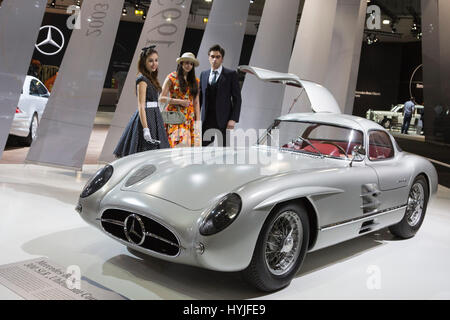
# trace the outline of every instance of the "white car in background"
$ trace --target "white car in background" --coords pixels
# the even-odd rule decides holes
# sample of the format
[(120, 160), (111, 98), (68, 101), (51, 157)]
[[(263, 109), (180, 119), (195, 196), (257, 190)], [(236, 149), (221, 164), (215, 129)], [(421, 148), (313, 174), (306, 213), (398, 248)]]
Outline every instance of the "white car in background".
[(26, 145), (30, 145), (36, 138), (37, 129), (48, 100), (49, 92), (43, 83), (37, 78), (30, 76), (26, 76), (23, 86), (22, 92), (15, 113), (10, 132), (10, 135), (21, 137)]
[[(378, 123), (388, 130), (395, 127), (401, 127), (403, 123), (403, 110), (404, 104), (399, 104), (392, 107), (390, 111), (373, 110), (369, 109), (366, 113), (366, 118), (370, 120), (374, 121)], [(423, 113), (424, 105), (415, 105), (415, 110), (412, 116), (411, 120), (410, 127), (413, 128), (417, 125), (421, 115)]]

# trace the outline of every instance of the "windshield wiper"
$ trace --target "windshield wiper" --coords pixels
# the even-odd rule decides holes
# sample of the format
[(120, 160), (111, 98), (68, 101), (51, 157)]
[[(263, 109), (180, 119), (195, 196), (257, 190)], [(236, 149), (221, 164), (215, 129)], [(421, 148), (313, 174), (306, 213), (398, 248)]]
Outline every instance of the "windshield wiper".
[(300, 136), (298, 136), (296, 140), (293, 142), (298, 142), (300, 140), (304, 141), (308, 144), (320, 154), (321, 158), (324, 158), (324, 156), (311, 142), (307, 139)]

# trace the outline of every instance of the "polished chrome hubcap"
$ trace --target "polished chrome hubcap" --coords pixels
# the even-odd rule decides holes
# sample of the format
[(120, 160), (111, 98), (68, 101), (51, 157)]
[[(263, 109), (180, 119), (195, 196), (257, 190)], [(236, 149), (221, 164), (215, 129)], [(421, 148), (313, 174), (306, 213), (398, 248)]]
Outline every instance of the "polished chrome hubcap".
[(421, 218), (423, 210), (424, 204), (424, 189), (421, 183), (416, 182), (413, 186), (410, 191), (408, 201), (406, 213), (407, 221), (408, 224), (413, 227), (417, 225)]
[(299, 255), (303, 237), (303, 230), (301, 220), (295, 212), (291, 211), (286, 211), (281, 214), (273, 223), (268, 233), (265, 243), (265, 262), (270, 272), (275, 275), (282, 275), (290, 271), (295, 264)]
[(36, 116), (34, 116), (32, 121), (31, 128), (31, 135), (33, 142), (36, 139), (38, 123)]

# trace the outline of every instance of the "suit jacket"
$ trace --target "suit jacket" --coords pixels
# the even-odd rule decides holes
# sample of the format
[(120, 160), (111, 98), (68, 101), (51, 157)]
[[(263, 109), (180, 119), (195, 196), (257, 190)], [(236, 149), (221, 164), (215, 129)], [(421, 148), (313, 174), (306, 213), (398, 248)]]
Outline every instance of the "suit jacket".
[[(219, 125), (219, 129), (225, 129), (229, 120), (239, 121), (241, 105), (241, 95), (237, 72), (223, 67), (222, 71), (217, 81), (218, 86), (216, 98), (216, 110), (217, 124)], [(200, 99), (201, 115), (202, 121), (205, 121), (208, 108), (206, 96), (206, 91), (211, 70), (206, 70), (201, 73), (200, 78)]]

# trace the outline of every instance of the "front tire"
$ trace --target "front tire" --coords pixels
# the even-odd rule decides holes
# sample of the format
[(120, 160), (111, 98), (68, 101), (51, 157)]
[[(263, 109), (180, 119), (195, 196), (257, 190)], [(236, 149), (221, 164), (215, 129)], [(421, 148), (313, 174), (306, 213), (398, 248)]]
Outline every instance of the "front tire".
[(307, 212), (302, 206), (292, 203), (280, 207), (269, 216), (265, 222), (259, 235), (257, 243), (250, 264), (242, 273), (243, 279), (260, 290), (269, 292), (277, 290), (287, 286), (291, 281), (301, 266), (303, 261), (308, 247), (309, 235), (309, 222)]
[(398, 224), (388, 227), (391, 233), (399, 238), (406, 239), (413, 237), (418, 231), (422, 224), (425, 216), (429, 195), (427, 182), (424, 176), (421, 175), (416, 177), (409, 192), (406, 212), (402, 220)]

